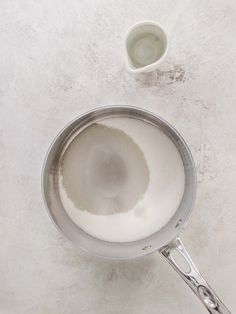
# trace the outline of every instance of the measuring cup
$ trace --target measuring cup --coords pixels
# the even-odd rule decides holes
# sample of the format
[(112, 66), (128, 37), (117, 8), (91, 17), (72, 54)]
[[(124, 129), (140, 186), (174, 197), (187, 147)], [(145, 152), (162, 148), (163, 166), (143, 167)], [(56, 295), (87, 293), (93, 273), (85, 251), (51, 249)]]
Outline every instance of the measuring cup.
[(166, 56), (169, 46), (169, 42), (167, 33), (163, 27), (159, 24), (153, 21), (140, 21), (129, 28), (124, 37), (124, 48), (125, 52), (126, 66), (129, 71), (133, 73), (150, 72), (155, 70), (162, 63)]
[[(193, 291), (210, 313), (214, 314), (218, 313), (225, 314), (230, 312), (203, 278), (191, 259), (178, 235), (185, 225), (188, 220), (193, 207), (196, 195), (196, 172), (194, 162), (188, 147), (184, 140), (176, 130), (168, 123), (158, 116), (135, 107), (121, 106), (109, 107), (95, 109), (78, 117), (64, 128), (55, 138), (49, 149), (43, 166), (42, 177), (42, 191), (45, 205), (52, 220), (61, 232), (67, 236), (75, 245), (79, 249), (88, 255), (93, 256), (110, 259), (130, 259), (142, 256), (158, 251), (170, 264)], [(170, 138), (178, 150), (183, 162), (185, 174), (185, 187), (183, 197), (177, 210), (169, 222), (160, 230), (148, 237), (137, 241), (120, 243), (104, 241), (96, 238), (85, 232), (70, 219), (63, 206), (60, 198), (58, 186), (59, 160), (65, 146), (75, 133), (76, 134), (92, 124), (113, 117), (136, 119), (153, 125), (158, 128)], [(178, 259), (182, 258), (184, 264)]]

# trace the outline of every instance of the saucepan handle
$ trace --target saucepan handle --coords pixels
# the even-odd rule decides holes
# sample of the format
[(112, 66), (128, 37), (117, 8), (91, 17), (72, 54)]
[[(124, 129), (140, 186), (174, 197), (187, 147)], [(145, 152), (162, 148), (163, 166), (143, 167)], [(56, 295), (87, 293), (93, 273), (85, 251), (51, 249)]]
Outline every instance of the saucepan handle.
[[(204, 279), (194, 264), (187, 252), (181, 240), (177, 238), (162, 249), (160, 252), (162, 255), (170, 264), (193, 291), (205, 306), (209, 313), (216, 314), (229, 314), (231, 313), (222, 302), (208, 284)], [(181, 261), (178, 256), (182, 258), (185, 265), (179, 261)]]

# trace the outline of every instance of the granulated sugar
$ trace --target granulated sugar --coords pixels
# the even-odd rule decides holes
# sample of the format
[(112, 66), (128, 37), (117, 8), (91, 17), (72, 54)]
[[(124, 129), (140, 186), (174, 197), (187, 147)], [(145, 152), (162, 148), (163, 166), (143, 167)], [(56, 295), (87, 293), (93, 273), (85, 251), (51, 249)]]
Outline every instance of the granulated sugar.
[(138, 240), (146, 237), (161, 229), (171, 218), (177, 210), (183, 195), (185, 180), (183, 163), (178, 151), (173, 142), (158, 128), (150, 124), (130, 118), (114, 118), (104, 120), (88, 127), (76, 136), (66, 149), (61, 160), (59, 186), (61, 201), (69, 217), (82, 229), (94, 237), (111, 242), (126, 242)]

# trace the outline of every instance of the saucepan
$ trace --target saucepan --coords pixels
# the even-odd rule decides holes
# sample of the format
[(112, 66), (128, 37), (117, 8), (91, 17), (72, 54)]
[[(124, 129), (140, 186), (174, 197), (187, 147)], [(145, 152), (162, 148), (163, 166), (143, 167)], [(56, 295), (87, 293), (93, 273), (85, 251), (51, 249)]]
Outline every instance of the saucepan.
[[(130, 259), (140, 257), (158, 251), (164, 258), (177, 272), (197, 296), (206, 308), (208, 312), (214, 314), (218, 313), (225, 314), (230, 312), (218, 297), (202, 276), (191, 259), (178, 235), (186, 224), (188, 220), (193, 207), (196, 195), (196, 172), (194, 162), (188, 147), (181, 135), (167, 122), (160, 117), (150, 112), (135, 107), (125, 106), (110, 106), (95, 109), (80, 116), (66, 126), (55, 138), (48, 151), (44, 162), (42, 174), (42, 191), (45, 205), (52, 220), (61, 232), (69, 238), (80, 251), (89, 255), (109, 259)], [(183, 197), (177, 210), (169, 222), (160, 230), (150, 236), (140, 240), (120, 243), (104, 241), (96, 238), (87, 233), (75, 224), (66, 213), (61, 201), (58, 188), (58, 164), (64, 147), (68, 140), (77, 132), (84, 129), (90, 125), (106, 118), (112, 118), (114, 117), (121, 117), (136, 119), (154, 125), (167, 135), (175, 145), (178, 150), (183, 162), (185, 175), (185, 185)]]

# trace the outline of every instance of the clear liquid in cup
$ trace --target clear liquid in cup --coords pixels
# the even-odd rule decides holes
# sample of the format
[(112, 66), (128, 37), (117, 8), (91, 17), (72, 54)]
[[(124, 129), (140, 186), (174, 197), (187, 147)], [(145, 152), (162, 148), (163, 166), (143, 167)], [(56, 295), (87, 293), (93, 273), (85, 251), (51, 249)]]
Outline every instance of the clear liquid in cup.
[(164, 53), (165, 49), (165, 46), (162, 40), (156, 34), (148, 33), (143, 33), (138, 36), (134, 37), (132, 41), (130, 42), (130, 46), (128, 51), (130, 59), (131, 61), (132, 59), (132, 64), (137, 68), (141, 67), (146, 66), (155, 62), (161, 58)]

